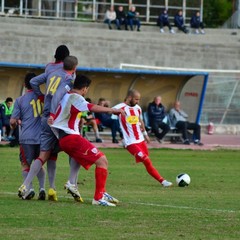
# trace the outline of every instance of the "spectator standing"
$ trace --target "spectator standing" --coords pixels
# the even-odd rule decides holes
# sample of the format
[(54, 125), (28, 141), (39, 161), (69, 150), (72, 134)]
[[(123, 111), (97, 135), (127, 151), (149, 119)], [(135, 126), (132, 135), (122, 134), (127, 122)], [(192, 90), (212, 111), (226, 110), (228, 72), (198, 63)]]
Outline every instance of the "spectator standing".
[(169, 115), (173, 124), (176, 128), (182, 132), (182, 136), (184, 141), (184, 144), (189, 145), (190, 145), (190, 141), (188, 137), (188, 131), (186, 130), (193, 130), (194, 144), (201, 146), (204, 144), (200, 142), (201, 138), (201, 127), (198, 123), (194, 123), (187, 121), (188, 115), (181, 109), (180, 108), (180, 101), (176, 101), (174, 105), (174, 108), (171, 109)]
[(130, 27), (131, 31), (133, 31), (133, 27), (134, 25), (137, 26), (137, 31), (140, 31), (141, 23), (138, 17), (139, 17), (139, 13), (137, 11), (136, 13), (136, 8), (133, 4), (130, 8), (130, 9), (127, 14), (127, 18), (128, 24)]
[[(148, 114), (150, 123), (152, 130), (152, 131), (155, 135), (158, 142), (162, 143), (163, 141), (163, 137), (167, 134), (170, 129), (169, 125), (163, 121), (165, 119), (166, 115), (166, 113), (165, 108), (161, 102), (162, 99), (161, 96), (156, 96), (153, 101), (148, 106)], [(162, 131), (161, 132), (159, 131), (159, 127)]]
[(190, 22), (191, 28), (195, 29), (195, 33), (197, 34), (202, 33), (200, 34), (205, 34), (204, 27), (204, 25), (200, 18), (200, 13), (198, 10), (192, 17)]
[(163, 11), (164, 12), (160, 14), (157, 20), (157, 24), (160, 28), (160, 32), (163, 33), (164, 33), (164, 29), (163, 29), (166, 25), (169, 29), (170, 33), (175, 33), (173, 29), (172, 28), (171, 24), (170, 24), (167, 10), (166, 9)]
[(127, 23), (128, 25), (126, 14), (124, 11), (123, 6), (119, 6), (117, 10), (116, 11), (116, 21), (118, 29), (119, 30), (121, 30), (121, 26), (123, 25), (125, 26), (125, 30), (128, 30)]
[(114, 10), (114, 6), (110, 6), (110, 8), (106, 11), (105, 16), (104, 23), (108, 24), (109, 29), (111, 30), (112, 28), (111, 24), (113, 23), (117, 24), (116, 25), (118, 29), (118, 25), (116, 19), (116, 11)]
[(184, 21), (183, 14), (182, 10), (179, 10), (177, 14), (175, 15), (174, 20), (175, 25), (178, 29), (182, 31), (186, 34), (190, 32), (189, 31), (188, 28), (184, 25)]

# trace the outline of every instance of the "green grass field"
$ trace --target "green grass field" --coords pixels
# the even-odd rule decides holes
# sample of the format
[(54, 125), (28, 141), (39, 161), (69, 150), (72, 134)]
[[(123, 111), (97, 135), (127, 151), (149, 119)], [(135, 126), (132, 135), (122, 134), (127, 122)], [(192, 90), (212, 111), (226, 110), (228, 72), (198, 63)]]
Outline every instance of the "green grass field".
[[(240, 162), (240, 151), (228, 150), (206, 151), (177, 150), (161, 149), (150, 150), (150, 155), (154, 165), (166, 179), (175, 182), (176, 175), (182, 172), (188, 173), (191, 177), (191, 183), (189, 187), (182, 188), (175, 186), (166, 190), (147, 174), (142, 164), (136, 164), (130, 154), (125, 149), (102, 149), (109, 159), (109, 175), (107, 187), (108, 192), (120, 200), (120, 204), (116, 208), (100, 207), (91, 205), (94, 189), (94, 166), (89, 171), (81, 170), (79, 178), (79, 187), (85, 203), (77, 203), (64, 191), (63, 186), (67, 179), (69, 170), (67, 156), (62, 152), (59, 157), (56, 182), (59, 202), (39, 201), (35, 199), (28, 201), (17, 198), (17, 191), (22, 182), (17, 148), (0, 147), (0, 153), (0, 239), (92, 239), (160, 239), (164, 240), (183, 239), (203, 240), (208, 239), (240, 239), (240, 182), (239, 178)], [(35, 190), (39, 188), (34, 180)]]

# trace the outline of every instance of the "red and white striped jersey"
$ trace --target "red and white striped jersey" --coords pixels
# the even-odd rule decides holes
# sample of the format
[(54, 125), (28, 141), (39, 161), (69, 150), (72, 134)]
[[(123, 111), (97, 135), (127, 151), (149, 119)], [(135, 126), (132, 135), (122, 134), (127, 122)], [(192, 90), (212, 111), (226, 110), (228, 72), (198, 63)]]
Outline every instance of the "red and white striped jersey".
[(134, 107), (129, 106), (125, 103), (121, 103), (113, 107), (113, 108), (125, 110), (126, 116), (119, 115), (119, 121), (123, 135), (125, 144), (126, 146), (144, 141), (144, 137), (142, 133), (140, 119), (142, 115), (142, 111), (140, 106), (139, 105), (135, 105)]
[[(60, 129), (67, 133), (68, 134), (80, 134), (79, 129), (79, 122), (83, 111), (90, 111), (91, 105), (93, 104), (91, 104), (84, 99), (85, 98), (80, 95), (75, 93), (70, 92), (65, 94), (58, 107), (55, 115), (53, 125), (50, 126), (54, 129)], [(54, 133), (56, 133), (55, 130)]]

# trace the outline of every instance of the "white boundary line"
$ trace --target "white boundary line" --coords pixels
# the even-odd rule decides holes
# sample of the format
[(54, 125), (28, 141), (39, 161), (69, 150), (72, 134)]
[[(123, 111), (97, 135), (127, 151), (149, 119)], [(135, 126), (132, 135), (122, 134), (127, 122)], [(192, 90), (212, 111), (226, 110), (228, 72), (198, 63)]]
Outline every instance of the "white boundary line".
[[(240, 211), (240, 210), (236, 210), (218, 209), (204, 208), (200, 208), (184, 206), (169, 205), (159, 204), (152, 203), (134, 202), (122, 202), (124, 203), (134, 205), (155, 206), (154, 207), (168, 208), (183, 209), (189, 210), (206, 211), (214, 212), (231, 213), (239, 213)], [(10, 192), (0, 192), (0, 197), (1, 195), (1, 194), (8, 195), (15, 195), (17, 198), (17, 191), (16, 193)], [(65, 195), (67, 196), (58, 195), (58, 198), (63, 198), (72, 199), (72, 197)], [(86, 200), (90, 201), (93, 199), (83, 198)], [(120, 203), (121, 205), (121, 202)]]
[(199, 208), (183, 206), (167, 205), (161, 204), (149, 203), (133, 202), (129, 202), (129, 204), (141, 205), (150, 206), (163, 207), (168, 208), (185, 209), (190, 210), (207, 211), (218, 212), (222, 212), (235, 213), (240, 212), (240, 209), (239, 211), (237, 210), (218, 209), (203, 208)]

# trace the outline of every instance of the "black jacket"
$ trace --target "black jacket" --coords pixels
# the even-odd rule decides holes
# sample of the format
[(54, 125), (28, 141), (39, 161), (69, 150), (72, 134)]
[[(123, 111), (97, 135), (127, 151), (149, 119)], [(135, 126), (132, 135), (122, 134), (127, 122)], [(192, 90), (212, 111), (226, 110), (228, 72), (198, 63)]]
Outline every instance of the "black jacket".
[(157, 121), (161, 122), (165, 117), (166, 116), (165, 107), (161, 104), (158, 106), (153, 102), (148, 105), (148, 114), (149, 120), (150, 122), (155, 121)]

